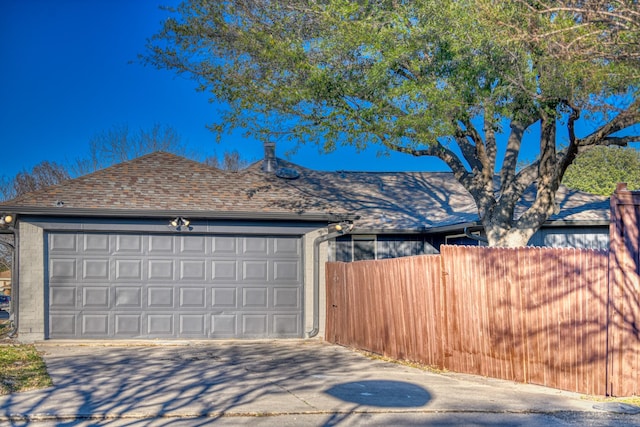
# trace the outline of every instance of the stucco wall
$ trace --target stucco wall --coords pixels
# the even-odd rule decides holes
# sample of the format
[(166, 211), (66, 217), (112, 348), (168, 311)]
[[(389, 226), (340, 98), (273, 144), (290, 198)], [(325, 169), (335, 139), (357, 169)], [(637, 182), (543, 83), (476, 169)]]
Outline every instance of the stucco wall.
[(19, 261), (18, 268), (19, 274), (18, 293), (18, 339), (22, 342), (31, 342), (45, 339), (45, 304), (44, 281), (45, 274), (44, 253), (44, 234), (42, 228), (22, 221), (19, 225)]

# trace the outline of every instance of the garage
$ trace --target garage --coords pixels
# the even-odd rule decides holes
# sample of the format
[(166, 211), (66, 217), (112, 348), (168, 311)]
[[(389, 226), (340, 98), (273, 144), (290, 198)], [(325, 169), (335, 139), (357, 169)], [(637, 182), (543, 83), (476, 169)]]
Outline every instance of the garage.
[(48, 310), (45, 328), (48, 339), (131, 339), (300, 338), (303, 334), (303, 285), (301, 236), (282, 235), (160, 233), (51, 231), (46, 233), (46, 282), (45, 305)]

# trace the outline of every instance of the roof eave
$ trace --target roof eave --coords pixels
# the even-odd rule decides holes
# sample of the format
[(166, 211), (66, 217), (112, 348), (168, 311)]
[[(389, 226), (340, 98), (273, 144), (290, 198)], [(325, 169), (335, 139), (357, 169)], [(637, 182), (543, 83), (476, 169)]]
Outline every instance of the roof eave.
[(70, 208), (63, 207), (59, 208), (24, 207), (20, 206), (2, 206), (2, 212), (9, 212), (19, 215), (31, 215), (65, 217), (101, 217), (138, 218), (143, 219), (181, 216), (193, 219), (253, 220), (277, 220), (300, 221), (319, 221), (336, 222), (355, 219), (355, 215), (332, 213), (304, 212), (272, 212), (210, 211), (179, 209), (172, 210), (110, 209)]

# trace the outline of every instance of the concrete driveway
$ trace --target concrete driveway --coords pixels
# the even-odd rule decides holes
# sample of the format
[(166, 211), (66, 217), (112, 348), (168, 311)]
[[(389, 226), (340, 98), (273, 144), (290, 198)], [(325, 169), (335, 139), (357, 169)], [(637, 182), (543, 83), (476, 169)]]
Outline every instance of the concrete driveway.
[(15, 425), (116, 425), (136, 426), (250, 425), (266, 426), (331, 425), (545, 425), (554, 426), (577, 425), (640, 425), (640, 415), (618, 414), (594, 409), (594, 403), (576, 394), (535, 386), (451, 373), (439, 374), (373, 359), (345, 348), (316, 341), (285, 341), (182, 343), (185, 345), (140, 345), (66, 344), (46, 343), (38, 346), (43, 352), (54, 386), (47, 389), (0, 397), (0, 419)]

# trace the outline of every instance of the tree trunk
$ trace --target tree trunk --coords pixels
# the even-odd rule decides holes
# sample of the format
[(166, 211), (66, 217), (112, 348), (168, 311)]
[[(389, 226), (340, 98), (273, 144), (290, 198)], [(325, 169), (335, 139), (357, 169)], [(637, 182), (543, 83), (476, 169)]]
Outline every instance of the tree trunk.
[(489, 246), (494, 247), (504, 247), (513, 248), (526, 246), (531, 238), (538, 228), (533, 228), (521, 229), (508, 227), (504, 227), (505, 223), (494, 222), (483, 221), (483, 224), (488, 242)]

